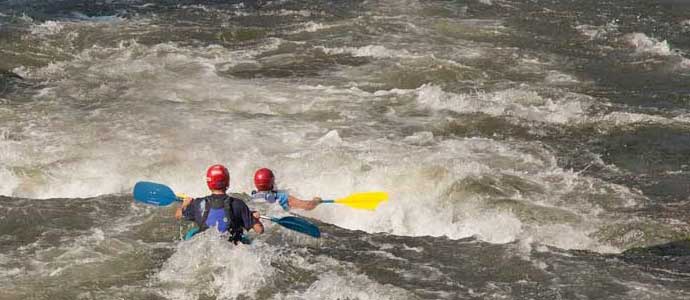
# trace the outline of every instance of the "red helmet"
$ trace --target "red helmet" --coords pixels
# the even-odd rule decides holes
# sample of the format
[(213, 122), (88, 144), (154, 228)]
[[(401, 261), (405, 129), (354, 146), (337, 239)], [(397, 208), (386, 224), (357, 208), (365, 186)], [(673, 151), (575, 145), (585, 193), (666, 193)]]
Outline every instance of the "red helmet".
[(217, 164), (209, 167), (207, 171), (206, 178), (207, 185), (209, 189), (214, 190), (224, 190), (228, 188), (229, 184), (229, 180), (230, 178), (228, 170), (223, 165)]
[(266, 168), (262, 168), (257, 170), (254, 176), (254, 183), (258, 191), (268, 191), (273, 189), (274, 181), (274, 174), (270, 169)]

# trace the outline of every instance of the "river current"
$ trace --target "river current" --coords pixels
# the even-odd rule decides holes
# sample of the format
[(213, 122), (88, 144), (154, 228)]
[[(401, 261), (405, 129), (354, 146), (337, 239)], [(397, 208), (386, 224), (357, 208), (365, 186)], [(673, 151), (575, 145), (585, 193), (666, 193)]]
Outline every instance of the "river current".
[[(690, 299), (690, 4), (685, 1), (544, 1), (468, 0), (442, 1), (388, 0), (376, 1), (0, 0), (0, 299)], [(211, 230), (189, 241), (179, 241), (180, 232), (190, 225), (173, 220), (174, 207), (153, 207), (132, 201), (132, 185), (141, 180), (160, 182), (192, 196), (205, 196), (204, 170), (216, 162), (228, 166), (231, 176), (230, 191), (244, 198), (252, 189), (253, 171), (264, 166), (275, 170), (278, 186), (301, 198), (336, 198), (363, 191), (386, 190), (391, 198), (373, 213), (327, 203), (312, 211), (291, 211), (319, 225), (324, 237), (317, 240), (266, 222), (267, 232), (248, 245), (234, 246)], [(266, 215), (286, 216), (282, 208), (249, 204)]]

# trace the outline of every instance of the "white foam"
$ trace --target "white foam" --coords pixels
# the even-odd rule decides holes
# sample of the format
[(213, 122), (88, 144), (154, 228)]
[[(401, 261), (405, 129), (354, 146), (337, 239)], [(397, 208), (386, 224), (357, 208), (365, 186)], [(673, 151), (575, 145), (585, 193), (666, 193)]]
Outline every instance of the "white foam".
[(404, 142), (417, 145), (422, 145), (429, 144), (434, 141), (434, 136), (432, 132), (427, 131), (423, 131), (421, 132), (416, 132), (412, 135), (408, 136), (403, 139)]
[(630, 44), (639, 53), (646, 53), (658, 55), (663, 56), (668, 56), (674, 54), (669, 45), (667, 41), (660, 41), (654, 38), (650, 37), (643, 33), (632, 33), (625, 36), (627, 40)]
[[(316, 166), (302, 166), (308, 170), (315, 168), (325, 171), (316, 176), (318, 184), (309, 179), (293, 182), (308, 172), (279, 174), (282, 183), (328, 197), (347, 194), (354, 191), (389, 190), (391, 201), (383, 204), (374, 212), (358, 211), (335, 205), (321, 205), (315, 210), (304, 214), (347, 228), (409, 236), (446, 236), (454, 239), (473, 236), (488, 242), (501, 243), (532, 237), (539, 242), (566, 248), (589, 249), (610, 249), (605, 244), (587, 237), (609, 218), (601, 207), (627, 207), (644, 198), (623, 187), (613, 186), (592, 178), (581, 177), (576, 173), (559, 169), (554, 157), (543, 149), (517, 149), (510, 145), (483, 139), (468, 139), (461, 141), (448, 141), (423, 149), (413, 145), (390, 144), (380, 141), (375, 148), (367, 143), (367, 153), (386, 153), (381, 155), (359, 157), (341, 153), (334, 166), (322, 163)], [(460, 180), (478, 178), (499, 178), (503, 176), (514, 176), (537, 188), (530, 193), (505, 190), (505, 197), (524, 204), (543, 208), (546, 212), (562, 214), (567, 217), (563, 222), (575, 222), (568, 227), (579, 234), (559, 236), (546, 233), (559, 231), (550, 226), (535, 224), (529, 215), (523, 218), (506, 208), (491, 204), (493, 200), (455, 186)], [(362, 160), (381, 167), (365, 172), (355, 170)], [(283, 161), (281, 170), (290, 170), (295, 168), (290, 161)], [(607, 202), (596, 203), (593, 199), (608, 197)], [(300, 157), (300, 161), (313, 161), (312, 156)], [(573, 219), (570, 215), (577, 215), (579, 219)]]
[(593, 117), (589, 119), (594, 122), (611, 123), (618, 126), (623, 125), (638, 123), (647, 123), (666, 124), (670, 124), (676, 121), (684, 122), (683, 118), (670, 119), (665, 117), (643, 114), (635, 113), (617, 112), (613, 112), (600, 117)]
[(529, 120), (561, 124), (579, 120), (586, 117), (585, 110), (590, 104), (591, 99), (583, 96), (573, 97), (573, 99), (565, 98), (558, 99), (544, 98), (535, 92), (527, 90), (512, 89), (490, 93), (477, 92), (476, 94), (459, 94), (447, 93), (437, 86), (427, 84), (417, 89), (418, 96), (417, 100), (420, 105), (435, 109), (446, 109), (463, 113), (469, 113), (480, 112), (495, 116), (509, 115)]
[(109, 22), (107, 23), (120, 22), (126, 20), (126, 19), (116, 15), (104, 16), (89, 16), (83, 13), (79, 12), (72, 12), (71, 14), (73, 18), (75, 18), (82, 21), (95, 22)]
[(489, 210), (489, 211), (476, 215), (470, 217), (462, 222), (466, 224), (467, 231), (481, 240), (493, 243), (508, 243), (513, 241), (519, 236), (523, 229), (523, 224), (519, 219), (512, 215)]
[(16, 189), (18, 189), (22, 181), (21, 176), (11, 169), (14, 166), (22, 165), (21, 154), (24, 150), (20, 142), (14, 141), (10, 139), (10, 130), (6, 129), (0, 129), (0, 163), (0, 182), (3, 182), (0, 186), (0, 195), (13, 195)]
[(337, 131), (338, 130), (331, 130), (325, 135), (319, 139), (317, 143), (320, 145), (327, 146), (336, 146), (340, 144), (342, 144), (342, 140), (339, 135)]
[(574, 27), (582, 34), (590, 38), (590, 40), (600, 40), (607, 39), (608, 35), (618, 33), (618, 25), (615, 20), (602, 26), (597, 26), (585, 24)]
[(33, 21), (33, 19), (29, 16), (25, 14), (27, 13), (22, 13), (22, 14), (19, 18), (19, 20), (21, 20), (27, 23), (32, 23)]
[(638, 54), (644, 54), (668, 57), (672, 57), (678, 61), (674, 63), (677, 68), (685, 69), (690, 68), (690, 59), (685, 58), (680, 50), (672, 49), (666, 40), (660, 41), (656, 38), (650, 37), (643, 33), (632, 33), (625, 36), (629, 44), (635, 49)]
[(63, 22), (55, 21), (46, 21), (42, 23), (37, 25), (31, 25), (31, 34), (44, 36), (53, 35), (59, 33), (63, 30), (64, 26)]
[[(261, 13), (262, 16), (294, 16), (305, 17), (305, 18), (313, 16), (320, 16), (326, 13), (318, 11), (302, 10), (297, 10), (281, 9), (279, 10), (263, 10)], [(241, 16), (252, 16), (257, 14), (253, 12), (243, 11), (238, 11), (233, 12), (234, 15)], [(240, 3), (241, 8), (243, 8), (243, 3)]]
[(309, 32), (311, 33), (331, 28), (337, 26), (335, 25), (329, 25), (321, 23), (318, 23), (311, 21), (308, 22), (302, 25), (304, 27), (299, 30), (292, 32), (294, 33), (305, 32)]
[(327, 48), (322, 46), (318, 46), (315, 48), (319, 49), (328, 54), (344, 54), (346, 53), (356, 57), (364, 57), (387, 58), (397, 57), (400, 58), (406, 58), (417, 57), (412, 55), (406, 50), (395, 50), (389, 49), (384, 46), (380, 45), (367, 45), (369, 46), (357, 47)]
[[(193, 101), (205, 101), (207, 111), (230, 111), (244, 107), (250, 113), (260, 113), (273, 109), (269, 104), (285, 102), (286, 98), (249, 85), (227, 85), (227, 81), (215, 74), (216, 64), (241, 63), (256, 53), (225, 50), (221, 47), (210, 46), (201, 51), (169, 44), (161, 44), (150, 47), (133, 43), (122, 43), (116, 48), (93, 47), (77, 55), (76, 61), (55, 63), (39, 69), (22, 68), (15, 70), (28, 78), (63, 77), (65, 70), (80, 69), (84, 71), (68, 77), (59, 84), (44, 89), (34, 97), (48, 104), (54, 115), (64, 118), (57, 127), (52, 124), (56, 119), (38, 113), (27, 106), (25, 110), (21, 108), (13, 112), (19, 121), (16, 126), (22, 129), (17, 133), (28, 137), (20, 142), (0, 140), (0, 146), (9, 150), (2, 153), (3, 164), (14, 165), (32, 171), (20, 174), (20, 183), (16, 183), (17, 174), (8, 173), (6, 167), (2, 175), (11, 185), (2, 185), (2, 194), (38, 198), (67, 197), (85, 197), (120, 192), (129, 189), (134, 182), (144, 178), (155, 179), (182, 172), (185, 166), (173, 163), (170, 168), (150, 172), (135, 166), (152, 162), (151, 157), (171, 155), (171, 152), (164, 151), (150, 139), (162, 132), (141, 130), (149, 118), (169, 120), (170, 124), (164, 127), (171, 129), (180, 124), (156, 109), (138, 116), (138, 111), (150, 109), (152, 103), (167, 101), (186, 103)], [(132, 99), (130, 103), (123, 102), (121, 107), (99, 109), (83, 115), (64, 109), (72, 104), (60, 102), (70, 99), (88, 102), (112, 97), (122, 97)], [(80, 82), (91, 81), (90, 77), (113, 82), (125, 82), (129, 87), (123, 96), (108, 84), (80, 93)], [(174, 80), (178, 71), (197, 79), (181, 85)], [(273, 50), (281, 41), (275, 40), (253, 51)], [(244, 100), (248, 97), (260, 97), (270, 103), (255, 105)], [(214, 126), (203, 119), (189, 120), (197, 126), (208, 127)], [(227, 132), (237, 131), (237, 138), (251, 133), (236, 127)], [(188, 186), (197, 185), (196, 181), (180, 178)], [(189, 142), (186, 136), (175, 142), (181, 146)], [(224, 159), (209, 157), (201, 165)], [(85, 148), (68, 141), (78, 141), (89, 146)], [(294, 106), (284, 103), (284, 107), (295, 110)], [(98, 65), (98, 69), (87, 69), (91, 65)], [(82, 122), (84, 118), (96, 122)], [(206, 192), (197, 187), (198, 192)]]
[(304, 17), (308, 17), (316, 15), (321, 15), (323, 14), (317, 11), (301, 10), (290, 10), (282, 9), (278, 11), (274, 14), (281, 16), (289, 16), (296, 15)]
[(682, 114), (672, 118), (677, 121), (686, 123), (690, 123), (690, 114)]
[[(112, 257), (113, 253), (123, 249), (108, 249), (119, 244), (115, 242), (111, 243), (107, 240), (104, 231), (98, 228), (93, 228), (89, 233), (80, 236), (73, 240), (63, 239), (63, 245), (56, 247), (50, 247), (46, 248), (39, 240), (33, 243), (18, 248), (19, 253), (33, 253), (30, 255), (25, 255), (26, 261), (22, 262), (27, 265), (20, 275), (21, 277), (53, 277), (62, 276), (66, 273), (78, 274), (77, 270), (84, 265), (96, 263), (101, 263)], [(107, 249), (112, 252), (102, 251), (103, 249)], [(133, 250), (130, 246), (129, 250)]]
[(621, 249), (600, 242), (590, 236), (594, 232), (586, 226), (578, 226), (578, 228), (568, 224), (553, 224), (549, 225), (542, 225), (531, 228), (525, 238), (526, 240), (535, 241), (548, 241), (548, 244), (563, 249), (586, 249), (603, 253), (617, 253)]
[[(625, 298), (630, 299), (687, 299), (690, 297), (690, 293), (682, 289), (678, 289), (670, 288), (656, 284), (637, 281), (629, 280), (625, 280), (614, 278), (613, 281), (628, 288), (625, 292)], [(663, 269), (654, 270), (661, 272), (666, 271)]]
[[(602, 126), (619, 126), (641, 123), (671, 124), (677, 122), (686, 123), (690, 121), (682, 115), (672, 118), (662, 116), (645, 114), (614, 111), (610, 113), (598, 115), (592, 115), (586, 111), (595, 103), (592, 98), (585, 95), (570, 93), (562, 95), (558, 98), (544, 98), (537, 93), (528, 89), (511, 89), (489, 93), (477, 92), (470, 94), (456, 94), (443, 91), (440, 87), (427, 84), (415, 90), (417, 94), (417, 100), (420, 105), (435, 110), (449, 110), (461, 113), (473, 113), (480, 112), (495, 116), (511, 116), (525, 120), (568, 125), (591, 124)], [(578, 82), (573, 77), (555, 72), (553, 83), (562, 84)], [(383, 92), (376, 95), (385, 95)]]
[[(342, 138), (336, 129), (325, 131), (317, 126), (293, 125), (284, 122), (272, 123), (273, 132), (255, 131), (251, 128), (263, 128), (265, 120), (234, 120), (233, 126), (223, 127), (228, 136), (220, 153), (213, 148), (197, 147), (192, 153), (158, 146), (166, 143), (165, 138), (147, 146), (152, 135), (126, 129), (121, 131), (139, 153), (127, 161), (95, 159), (79, 159), (51, 172), (51, 180), (45, 190), (48, 195), (64, 194), (73, 195), (123, 190), (137, 179), (159, 181), (173, 186), (176, 191), (199, 195), (206, 194), (202, 176), (205, 167), (211, 163), (226, 161), (231, 168), (231, 185), (233, 190), (250, 191), (252, 171), (267, 165), (277, 171), (280, 187), (290, 189), (298, 196), (340, 197), (355, 191), (380, 190), (390, 191), (392, 201), (383, 205), (374, 214), (333, 205), (324, 205), (309, 214), (324, 221), (348, 228), (410, 236), (428, 235), (455, 238), (474, 236), (489, 242), (502, 243), (533, 236), (540, 242), (575, 248), (598, 247), (590, 242), (573, 239), (569, 243), (551, 235), (540, 234), (540, 227), (530, 225), (530, 221), (498, 207), (484, 204), (482, 199), (471, 193), (461, 197), (463, 191), (454, 191), (453, 185), (464, 179), (485, 176), (499, 178), (506, 175), (522, 177), (545, 189), (536, 195), (511, 194), (527, 203), (572, 209), (596, 227), (599, 210), (586, 196), (574, 198), (566, 193), (582, 190), (597, 193), (601, 188), (602, 183), (557, 168), (553, 156), (543, 149), (519, 146), (483, 139), (437, 142), (430, 132), (421, 132), (397, 140), (355, 140)], [(260, 97), (261, 101), (269, 101), (271, 107), (290, 106), (301, 99), (311, 99), (310, 93), (321, 95), (320, 105), (341, 103), (333, 99), (389, 97), (419, 93), (419, 90), (366, 93), (353, 89), (322, 93), (327, 87), (301, 90), (307, 95), (293, 95), (290, 102), (268, 90), (270, 97)], [(86, 152), (108, 154), (118, 159), (123, 154), (104, 145)], [(148, 173), (142, 173), (136, 165), (151, 160), (160, 164)], [(213, 125), (202, 119), (186, 121), (189, 128), (204, 128)], [(187, 142), (197, 140), (178, 128), (171, 136)], [(308, 136), (314, 136), (323, 143), (315, 148)], [(624, 192), (619, 194), (626, 201), (636, 198)], [(629, 205), (611, 196), (614, 205)], [(578, 226), (581, 232), (591, 232), (592, 227)], [(523, 103), (544, 103), (527, 99)]]
[(48, 37), (65, 32), (68, 39), (75, 39), (79, 34), (78, 30), (74, 30), (75, 27), (92, 26), (104, 23), (112, 24), (118, 22), (124, 21), (126, 19), (116, 16), (97, 16), (91, 17), (79, 12), (72, 12), (71, 15), (76, 20), (70, 21), (59, 21), (49, 20), (36, 25), (31, 19), (30, 34), (41, 37)]
[(181, 5), (180, 8), (185, 9), (196, 10), (194, 9), (202, 11), (206, 13), (223, 13), (226, 11), (222, 11), (214, 8), (210, 8), (204, 5), (199, 4), (196, 4), (192, 5)]
[[(176, 191), (198, 196), (208, 193), (203, 178), (207, 165), (225, 163), (231, 170), (231, 191), (251, 191), (253, 171), (261, 167), (272, 167), (278, 176), (279, 187), (287, 189), (299, 197), (341, 197), (357, 191), (382, 190), (391, 193), (391, 200), (372, 213), (335, 205), (323, 205), (307, 215), (347, 228), (409, 236), (446, 236), (453, 239), (474, 236), (489, 242), (503, 243), (533, 236), (537, 242), (575, 248), (598, 247), (579, 238), (565, 241), (539, 231), (545, 227), (510, 207), (543, 209), (564, 216), (573, 214), (579, 217), (571, 227), (585, 235), (597, 229), (608, 210), (636, 203), (637, 193), (619, 190), (600, 181), (558, 168), (554, 155), (539, 143), (501, 142), (488, 139), (445, 140), (424, 129), (413, 133), (392, 128), (386, 121), (399, 122), (401, 126), (437, 121), (437, 116), (408, 118), (404, 114), (421, 108), (514, 117), (515, 119), (564, 124), (588, 121), (585, 111), (593, 100), (583, 95), (563, 93), (551, 100), (526, 86), (488, 93), (454, 94), (430, 84), (411, 90), (398, 89), (368, 92), (349, 84), (344, 88), (326, 85), (316, 86), (279, 80), (243, 80), (218, 74), (239, 63), (257, 63), (254, 56), (277, 48), (283, 41), (275, 38), (262, 47), (249, 50), (232, 50), (217, 46), (189, 47), (168, 43), (149, 46), (130, 41), (114, 47), (92, 47), (75, 56), (73, 61), (59, 62), (41, 69), (21, 69), (23, 76), (39, 81), (57, 81), (35, 96), (41, 111), (27, 105), (15, 111), (19, 135), (27, 137), (11, 150), (19, 156), (11, 164), (33, 172), (15, 173), (20, 183), (4, 192), (27, 197), (84, 197), (110, 193), (128, 193), (137, 180), (157, 181), (171, 186)], [(470, 181), (494, 181), (503, 196), (473, 191), (463, 186)], [(380, 102), (390, 107), (382, 114), (369, 111)], [(513, 187), (511, 181), (502, 178), (512, 178), (527, 187)], [(503, 197), (512, 201), (507, 208), (498, 203)], [(367, 52), (368, 48), (340, 49)], [(84, 110), (74, 108), (84, 105), (94, 105)], [(409, 107), (386, 103), (409, 103)], [(95, 86), (84, 90), (84, 82)], [(378, 48), (386, 56), (387, 48)]]
[(276, 249), (269, 249), (269, 246), (257, 241), (252, 246), (242, 245), (235, 245), (227, 241), (227, 237), (223, 236), (214, 230), (208, 230), (191, 240), (179, 243), (176, 248), (176, 252), (168, 259), (156, 277), (162, 287), (159, 292), (165, 297), (177, 299), (195, 299), (204, 294), (221, 299), (235, 299), (242, 295), (250, 297), (254, 297), (258, 289), (270, 283), (270, 279), (275, 271), (271, 264), (271, 257)]
[(594, 26), (588, 25), (579, 25), (575, 27), (578, 30), (583, 34), (591, 39), (597, 39), (602, 35), (601, 30)]
[(558, 71), (552, 70), (547, 72), (547, 76), (545, 77), (545, 81), (550, 84), (562, 85), (566, 85), (579, 83), (579, 81), (574, 76), (567, 74), (562, 73)]
[(283, 299), (287, 300), (298, 299), (312, 299), (316, 300), (325, 299), (356, 299), (360, 300), (397, 299), (416, 299), (416, 295), (389, 284), (380, 284), (371, 280), (364, 275), (347, 272), (343, 274), (339, 274), (335, 272), (329, 272), (319, 275), (318, 280), (311, 285), (306, 291), (297, 291), (286, 295), (278, 294), (273, 299)]
[(18, 188), (21, 182), (20, 178), (14, 174), (15, 173), (0, 165), (0, 182), (2, 182), (2, 185), (0, 185), (0, 195), (8, 195), (12, 196), (17, 188)]

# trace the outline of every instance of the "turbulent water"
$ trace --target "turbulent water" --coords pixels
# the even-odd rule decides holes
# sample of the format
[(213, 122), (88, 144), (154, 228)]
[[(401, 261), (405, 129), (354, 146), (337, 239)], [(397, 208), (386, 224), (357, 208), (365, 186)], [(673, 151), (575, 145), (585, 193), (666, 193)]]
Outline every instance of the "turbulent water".
[[(686, 1), (518, 1), (492, 0), (418, 1), (339, 1), (35, 0), (0, 0), (0, 299), (690, 299), (690, 4)], [(324, 236), (316, 240), (271, 224), (251, 245), (233, 246), (211, 231), (189, 241), (178, 241), (182, 225), (173, 220), (174, 207), (153, 207), (133, 202), (130, 190), (137, 180), (162, 182), (181, 192), (199, 196), (207, 194), (203, 174), (215, 162), (230, 167), (232, 193), (250, 192), (254, 170), (263, 166), (275, 169), (279, 186), (300, 197), (341, 197), (357, 191), (384, 190), (392, 199), (372, 212), (325, 204), (310, 212), (293, 211), (320, 226)], [(287, 215), (280, 208), (250, 205), (269, 215)]]

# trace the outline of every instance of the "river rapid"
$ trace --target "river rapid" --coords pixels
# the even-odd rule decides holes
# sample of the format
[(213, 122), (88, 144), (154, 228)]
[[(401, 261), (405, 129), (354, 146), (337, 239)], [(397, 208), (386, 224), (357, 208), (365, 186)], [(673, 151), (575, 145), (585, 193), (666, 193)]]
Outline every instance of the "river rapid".
[[(690, 299), (690, 4), (683, 1), (522, 1), (492, 0), (420, 1), (411, 0), (347, 1), (0, 0), (0, 299), (658, 299)], [(228, 166), (231, 176), (230, 191), (244, 198), (251, 189), (253, 172), (262, 166), (274, 169), (279, 186), (300, 197), (338, 198), (360, 191), (387, 190), (391, 199), (372, 212), (325, 204), (312, 211), (292, 211), (318, 225), (324, 236), (317, 240), (266, 222), (266, 235), (254, 236), (252, 245), (233, 246), (212, 230), (188, 241), (179, 241), (180, 231), (189, 226), (173, 220), (174, 207), (155, 207), (133, 202), (130, 190), (138, 180), (161, 182), (189, 195), (205, 196), (204, 170), (216, 162)], [(285, 216), (279, 207), (249, 204), (266, 215)]]

